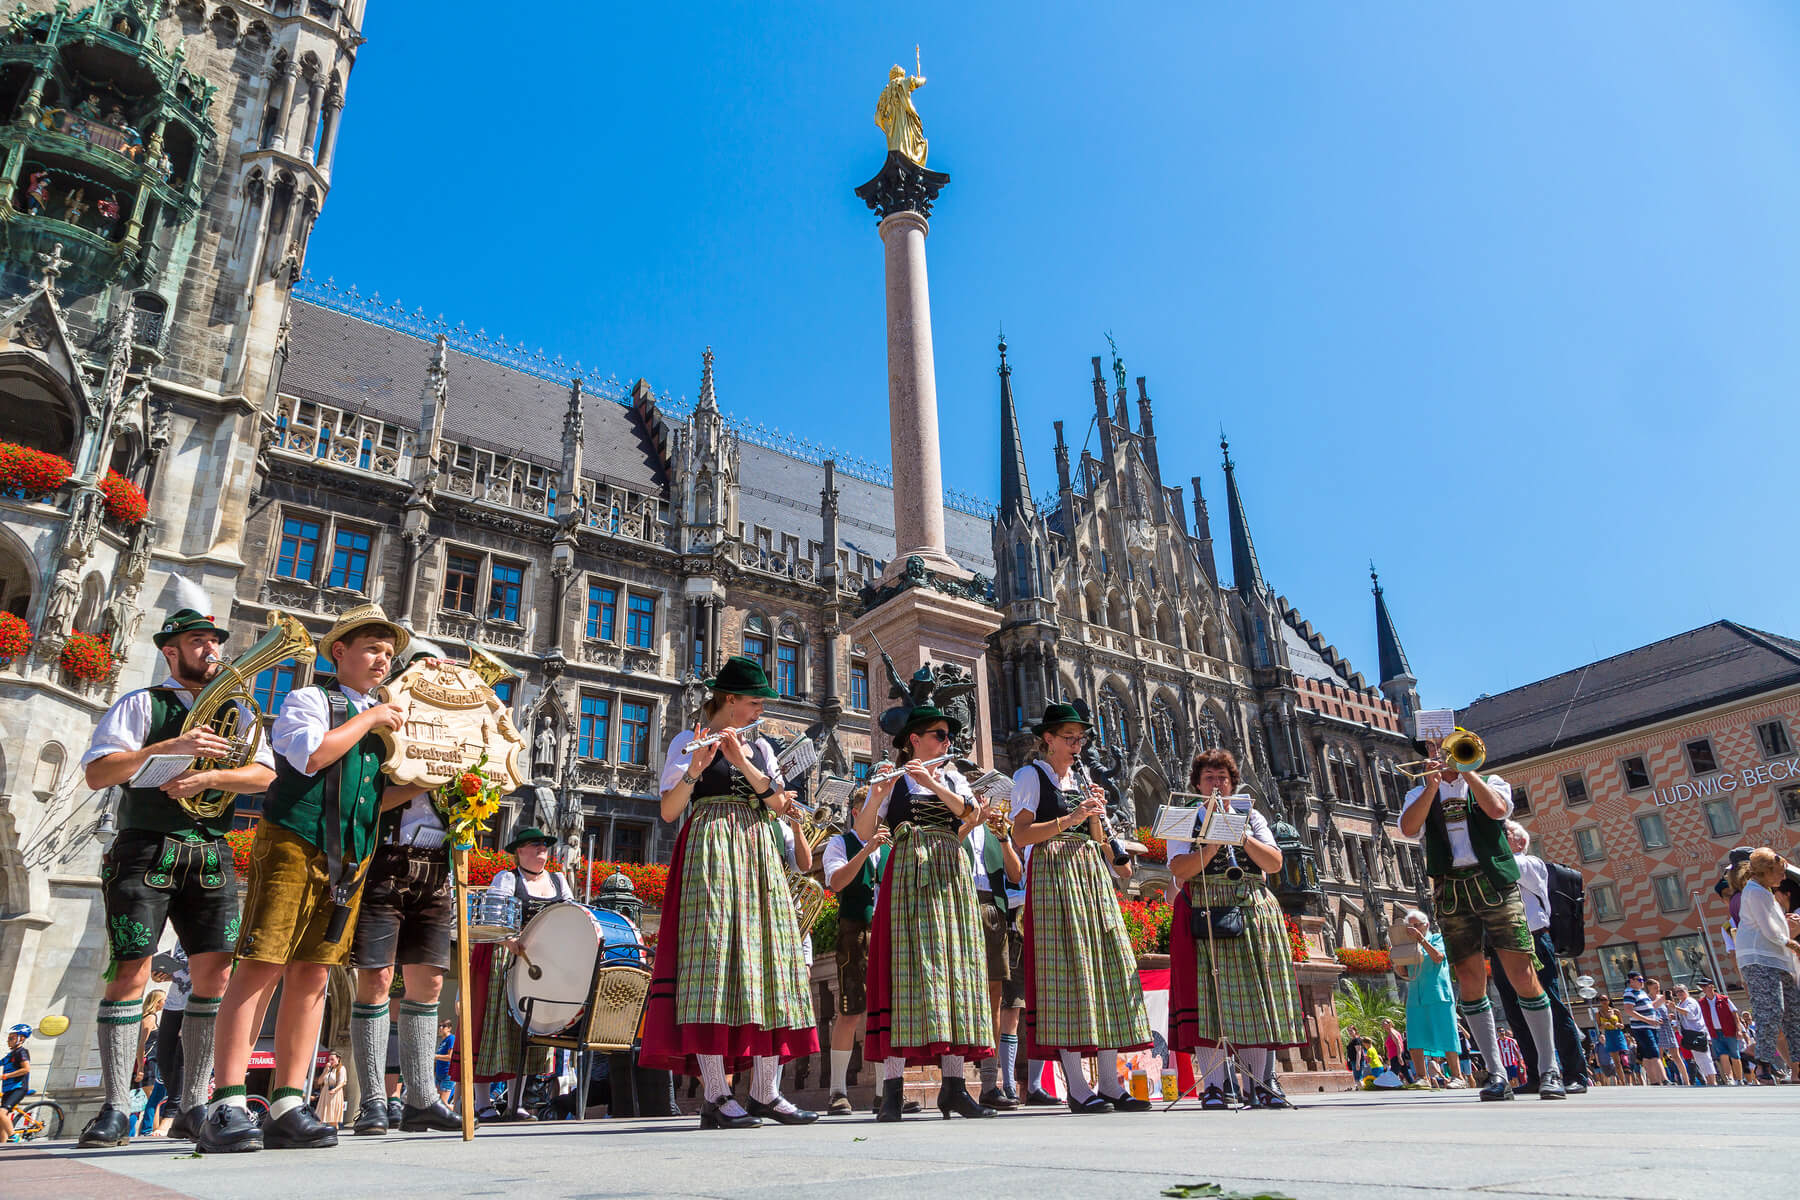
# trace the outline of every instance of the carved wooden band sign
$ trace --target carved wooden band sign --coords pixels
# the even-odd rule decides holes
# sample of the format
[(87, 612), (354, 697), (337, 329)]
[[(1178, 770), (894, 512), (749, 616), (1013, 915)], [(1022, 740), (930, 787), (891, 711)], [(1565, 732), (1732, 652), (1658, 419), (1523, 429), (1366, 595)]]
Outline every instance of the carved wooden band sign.
[(378, 698), (403, 706), (406, 718), (400, 729), (378, 731), (389, 752), (382, 768), (396, 783), (437, 787), (487, 754), (489, 775), (507, 792), (524, 784), (518, 759), (526, 744), (495, 692), (469, 667), (440, 660), (420, 659), (379, 692)]

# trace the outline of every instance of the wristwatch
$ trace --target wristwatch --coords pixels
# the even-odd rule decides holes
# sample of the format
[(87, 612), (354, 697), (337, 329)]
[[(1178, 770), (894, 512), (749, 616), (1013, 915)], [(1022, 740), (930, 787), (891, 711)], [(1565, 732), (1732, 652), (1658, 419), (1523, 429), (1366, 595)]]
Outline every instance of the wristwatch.
[(682, 778), (682, 782), (691, 786), (697, 785), (701, 781), (700, 777), (691, 776), (684, 771)]

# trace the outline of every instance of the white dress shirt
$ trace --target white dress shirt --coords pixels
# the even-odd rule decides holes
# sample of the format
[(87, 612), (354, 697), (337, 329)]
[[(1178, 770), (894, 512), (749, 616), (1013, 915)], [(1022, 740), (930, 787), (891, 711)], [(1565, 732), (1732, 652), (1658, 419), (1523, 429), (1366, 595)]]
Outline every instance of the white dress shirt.
[[(843, 834), (834, 834), (827, 841), (822, 850), (823, 877), (828, 887), (832, 878), (847, 865), (851, 858)], [(872, 895), (878, 900), (881, 887), (881, 880), (878, 874), (872, 888)], [(871, 857), (880, 852), (876, 851)]]
[[(1452, 865), (1456, 867), (1476, 866), (1479, 861), (1471, 842), (1467, 820), (1446, 820), (1446, 830), (1452, 853)], [(1497, 819), (1504, 820), (1513, 813), (1510, 784), (1500, 777), (1484, 775), (1483, 779), (1502, 802), (1505, 810)], [(1465, 778), (1446, 783), (1439, 780), (1436, 797), (1443, 800), (1468, 799), (1469, 785)], [(1426, 785), (1422, 784), (1408, 791), (1403, 803), (1402, 816), (1424, 795)]]
[[(985, 895), (990, 891), (990, 880), (984, 868), (985, 848), (987, 839), (994, 836), (984, 821), (968, 834), (967, 842), (973, 854), (972, 875), (977, 891)], [(1028, 871), (1030, 849), (1029, 845), (1020, 856), (1022, 867), (1020, 882), (1015, 885), (1009, 879), (1006, 888), (1008, 907), (1016, 911), (1023, 904), (1025, 896), (1024, 880)]]
[(1073, 767), (1058, 777), (1047, 762), (1039, 761), (1025, 765), (1014, 774), (1010, 805), (1011, 816), (1016, 821), (1021, 814), (1028, 813), (1035, 818), (1042, 791), (1041, 785), (1044, 774), (1049, 774), (1062, 791), (1079, 791)]
[[(317, 772), (308, 769), (309, 761), (330, 731), (330, 708), (324, 689), (316, 685), (290, 691), (270, 731), (268, 741), (274, 751), (301, 775), (309, 777)], [(340, 689), (358, 714), (365, 711), (373, 702), (368, 695), (340, 685)]]
[(1542, 859), (1535, 855), (1515, 855), (1520, 872), (1520, 885), (1529, 931), (1533, 933), (1546, 929), (1550, 920), (1550, 902), (1547, 869)]
[[(89, 747), (80, 760), (80, 765), (84, 767), (111, 754), (143, 750), (150, 727), (152, 712), (150, 689), (137, 689), (121, 697), (108, 708), (96, 726)], [(196, 696), (169, 676), (158, 686), (174, 691), (184, 706), (191, 707)], [(254, 762), (273, 769), (276, 764), (268, 739), (261, 739)], [(240, 706), (240, 721), (250, 720), (249, 712)]]
[[(682, 730), (671, 742), (660, 777), (660, 791), (666, 792), (676, 787), (690, 770), (692, 765), (690, 756), (679, 753), (695, 738), (692, 730)], [(772, 747), (765, 738), (757, 738), (750, 748), (751, 761), (769, 778), (776, 791), (784, 790), (785, 783), (776, 765), (777, 759)]]

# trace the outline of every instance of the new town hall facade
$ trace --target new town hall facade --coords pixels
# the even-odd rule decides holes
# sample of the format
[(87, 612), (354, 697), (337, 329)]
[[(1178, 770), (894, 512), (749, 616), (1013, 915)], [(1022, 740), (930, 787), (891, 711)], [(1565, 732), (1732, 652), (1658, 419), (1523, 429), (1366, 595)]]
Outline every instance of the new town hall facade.
[[(17, 472), (0, 492), (0, 609), (29, 624), (29, 642), (0, 672), (0, 1022), (68, 1015), (47, 1085), (78, 1102), (90, 1087), (93, 1004), (105, 964), (98, 871), (113, 819), (77, 766), (95, 720), (116, 695), (162, 678), (143, 626), (184, 603), (228, 619), (239, 651), (279, 608), (321, 633), (337, 609), (372, 599), (454, 654), (470, 640), (520, 673), (505, 695), (530, 743), (535, 786), (519, 801), (603, 859), (666, 860), (675, 830), (658, 822), (655, 774), (668, 738), (694, 716), (704, 678), (727, 653), (759, 657), (782, 694), (767, 714), (788, 735), (812, 734), (833, 773), (861, 774), (884, 750), (869, 732), (890, 691), (879, 653), (844, 634), (894, 553), (886, 472), (724, 415), (708, 350), (691, 405), (638, 382), (628, 387), (305, 276), (307, 238), (327, 196), (347, 80), (361, 46), (362, 1), (279, 0), (274, 5), (98, 0), (91, 6), (28, 4), (0, 30), (0, 134), (7, 174), (0, 210), (0, 441), (64, 460), (66, 481)], [(1094, 359), (1093, 402), (1101, 453), (1073, 460), (1056, 425), (1057, 496), (1033, 501), (1003, 346), (996, 403), (1002, 443), (999, 505), (951, 497), (948, 546), (1003, 615), (989, 650), (995, 745), (1014, 766), (1026, 747), (1016, 733), (1054, 695), (1088, 702), (1122, 793), (1147, 820), (1201, 747), (1233, 749), (1255, 791), (1316, 856), (1332, 938), (1358, 944), (1383, 937), (1388, 907), (1420, 896), (1420, 855), (1394, 829), (1416, 687), (1378, 587), (1379, 686), (1372, 686), (1262, 577), (1228, 453), (1225, 462), (1231, 581), (1220, 578), (1205, 499), (1164, 482), (1145, 379), (1131, 419), (1121, 364), (1111, 390)], [(266, 712), (318, 667), (284, 663), (255, 679)], [(96, 678), (64, 651), (94, 638), (114, 659)], [(148, 497), (147, 517), (131, 511), (129, 486)]]

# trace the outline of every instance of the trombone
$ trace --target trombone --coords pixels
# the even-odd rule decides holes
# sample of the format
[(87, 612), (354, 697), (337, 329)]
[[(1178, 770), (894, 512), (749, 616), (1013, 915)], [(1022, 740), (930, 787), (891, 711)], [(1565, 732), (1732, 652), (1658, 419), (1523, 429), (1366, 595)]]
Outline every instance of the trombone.
[[(1438, 746), (1443, 761), (1460, 772), (1471, 772), (1479, 769), (1486, 760), (1486, 746), (1477, 734), (1460, 726)], [(1397, 765), (1395, 770), (1411, 779), (1422, 780), (1434, 772), (1428, 768), (1433, 759), (1425, 759)]]

